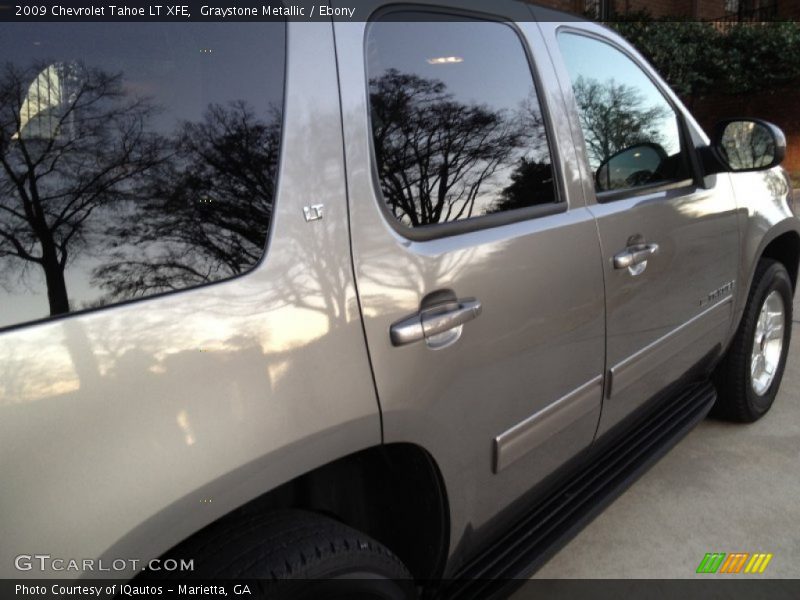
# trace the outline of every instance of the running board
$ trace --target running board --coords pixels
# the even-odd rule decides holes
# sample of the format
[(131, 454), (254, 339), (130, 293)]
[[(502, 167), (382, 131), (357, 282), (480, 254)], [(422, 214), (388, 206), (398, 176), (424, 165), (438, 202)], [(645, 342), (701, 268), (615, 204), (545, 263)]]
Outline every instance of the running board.
[(517, 588), (650, 467), (706, 416), (716, 399), (716, 391), (710, 381), (687, 386), (659, 405), (608, 447), (581, 467), (559, 487), (532, 507), (512, 528), (485, 552), (470, 562), (442, 587), (433, 593), (436, 598), (480, 599), (505, 597)]

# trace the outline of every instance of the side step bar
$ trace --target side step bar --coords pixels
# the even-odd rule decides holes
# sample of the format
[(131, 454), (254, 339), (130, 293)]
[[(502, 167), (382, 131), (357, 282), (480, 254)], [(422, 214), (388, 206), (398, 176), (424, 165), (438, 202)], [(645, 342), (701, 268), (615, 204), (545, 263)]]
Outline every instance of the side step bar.
[(448, 583), (433, 594), (435, 598), (481, 599), (506, 597), (540, 567), (705, 417), (716, 399), (716, 390), (709, 381), (685, 387), (656, 408), (603, 451), (583, 465), (559, 487), (539, 502), (487, 551), (466, 565)]

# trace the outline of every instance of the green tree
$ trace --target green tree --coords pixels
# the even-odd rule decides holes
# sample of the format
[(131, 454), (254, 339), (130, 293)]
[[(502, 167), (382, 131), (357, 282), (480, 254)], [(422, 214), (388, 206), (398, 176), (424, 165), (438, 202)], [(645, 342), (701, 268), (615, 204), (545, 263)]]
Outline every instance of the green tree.
[(800, 26), (792, 22), (740, 23), (721, 31), (711, 22), (681, 21), (671, 18), (653, 19), (646, 11), (625, 16), (609, 24), (633, 44), (655, 67), (676, 92), (689, 101), (711, 92), (733, 94), (754, 93), (772, 90), (800, 79)]

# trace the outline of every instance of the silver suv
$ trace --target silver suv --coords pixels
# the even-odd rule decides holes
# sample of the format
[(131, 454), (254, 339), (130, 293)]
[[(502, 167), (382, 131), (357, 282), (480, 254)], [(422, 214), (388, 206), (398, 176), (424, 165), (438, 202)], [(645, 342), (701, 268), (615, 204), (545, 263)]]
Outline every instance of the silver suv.
[(278, 593), (289, 579), (342, 577), (361, 592), (412, 597), (424, 581), (451, 580), (438, 594), (477, 594), (490, 581), (526, 576), (710, 411), (744, 423), (763, 417), (776, 397), (788, 350), (800, 250), (800, 222), (792, 213), (789, 181), (780, 167), (786, 141), (778, 128), (759, 120), (727, 121), (708, 137), (672, 91), (631, 46), (606, 28), (522, 3), (500, 2), (466, 11), (460, 1), (409, 4), (359, 3), (362, 19), (243, 22), (45, 22), (37, 18), (3, 25), (0, 47), (0, 269), (2, 301), (0, 343), (0, 576), (19, 578), (160, 575), (164, 565), (190, 565), (170, 576), (275, 579)]

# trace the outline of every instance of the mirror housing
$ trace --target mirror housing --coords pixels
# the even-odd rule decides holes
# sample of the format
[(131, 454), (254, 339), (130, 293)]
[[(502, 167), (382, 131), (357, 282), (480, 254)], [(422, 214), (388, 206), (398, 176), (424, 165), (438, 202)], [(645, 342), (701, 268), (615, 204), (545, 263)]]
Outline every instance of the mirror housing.
[(700, 153), (704, 174), (709, 175), (724, 172), (753, 172), (767, 170), (779, 165), (783, 161), (786, 151), (786, 138), (781, 129), (772, 123), (759, 119), (727, 119), (718, 123), (714, 129), (711, 145), (700, 149)]

